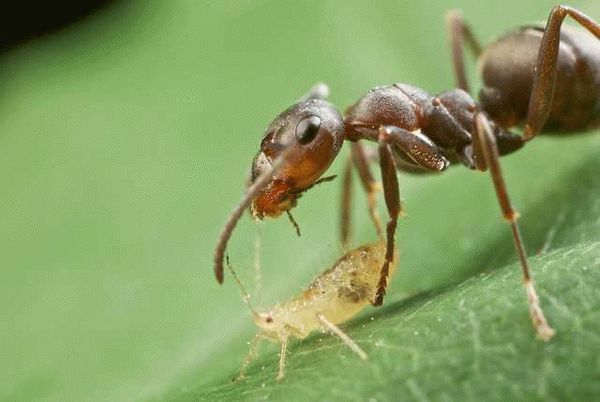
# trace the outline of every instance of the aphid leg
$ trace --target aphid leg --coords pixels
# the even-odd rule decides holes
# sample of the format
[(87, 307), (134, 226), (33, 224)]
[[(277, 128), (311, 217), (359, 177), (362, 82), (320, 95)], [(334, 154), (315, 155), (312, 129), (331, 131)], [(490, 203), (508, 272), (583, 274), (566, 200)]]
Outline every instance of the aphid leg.
[(285, 372), (285, 364), (287, 349), (287, 344), (289, 337), (290, 332), (287, 328), (287, 325), (284, 325), (284, 329), (280, 332), (279, 337), (280, 344), (281, 346), (279, 360), (279, 368), (277, 378), (277, 382), (283, 379)]
[(519, 215), (512, 207), (502, 173), (499, 160), (499, 155), (494, 136), (486, 117), (481, 113), (477, 113), (476, 118), (476, 134), (474, 137), (474, 141), (478, 142), (476, 149), (480, 149), (483, 154), (484, 160), (489, 168), (498, 199), (504, 218), (510, 226), (512, 231), (515, 246), (518, 254), (523, 275), (523, 280), (528, 299), (530, 316), (537, 333), (537, 337), (547, 342), (556, 332), (549, 326), (539, 302), (539, 299), (535, 289), (533, 279), (530, 273), (526, 252), (521, 237), (517, 222)]
[(240, 369), (239, 374), (235, 377), (233, 381), (237, 382), (243, 379), (245, 376), (246, 371), (252, 361), (258, 357), (258, 345), (259, 341), (263, 339), (263, 337), (259, 332), (251, 341), (248, 353)]
[(470, 92), (468, 81), (466, 76), (466, 72), (464, 60), (463, 46), (465, 41), (475, 56), (479, 56), (482, 48), (470, 29), (469, 25), (464, 22), (462, 15), (459, 10), (450, 10), (445, 14), (447, 32), (450, 42), (452, 53), (453, 65), (456, 82), (457, 87), (467, 92)]
[(368, 358), (367, 354), (347, 335), (337, 326), (326, 318), (323, 314), (317, 312), (316, 316), (319, 321), (327, 331), (334, 335), (336, 335), (341, 339), (343, 343), (359, 356), (363, 360), (367, 360)]
[(385, 261), (381, 269), (375, 299), (372, 304), (375, 306), (381, 305), (386, 292), (389, 272), (389, 266), (393, 258), (394, 250), (394, 242), (398, 216), (401, 210), (400, 198), (396, 167), (390, 146), (386, 140), (386, 136), (388, 132), (387, 127), (381, 127), (380, 130), (378, 148), (382, 180), (384, 189), (384, 196), (389, 218), (386, 228), (386, 236), (387, 240)]
[(557, 69), (557, 61), (559, 49), (561, 25), (568, 14), (596, 37), (600, 39), (600, 25), (589, 17), (578, 10), (568, 6), (558, 5), (551, 10), (541, 41), (536, 68), (534, 70), (533, 86), (530, 96), (526, 124), (524, 128), (523, 138), (526, 142), (537, 135), (545, 123), (551, 108), (555, 85)]
[(219, 283), (223, 283), (223, 264), (224, 256), (228, 241), (236, 225), (244, 211), (263, 188), (279, 170), (285, 161), (288, 155), (294, 149), (290, 148), (283, 151), (273, 162), (270, 169), (265, 169), (248, 188), (239, 202), (229, 216), (219, 236), (217, 246), (214, 255), (214, 270), (216, 278)]

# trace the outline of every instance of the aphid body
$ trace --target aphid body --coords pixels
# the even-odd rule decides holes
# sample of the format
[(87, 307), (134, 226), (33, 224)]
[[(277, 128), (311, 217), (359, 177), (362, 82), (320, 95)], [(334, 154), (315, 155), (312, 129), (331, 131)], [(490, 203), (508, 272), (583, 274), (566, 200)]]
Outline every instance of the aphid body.
[[(239, 378), (243, 377), (246, 369), (256, 353), (257, 340), (266, 339), (279, 343), (281, 347), (278, 379), (283, 379), (287, 344), (290, 335), (302, 340), (315, 330), (322, 330), (336, 335), (363, 360), (367, 359), (367, 354), (336, 325), (350, 319), (374, 300), (377, 291), (380, 267), (386, 257), (386, 242), (381, 242), (356, 248), (343, 256), (330, 268), (320, 275), (299, 295), (291, 300), (279, 303), (266, 311), (258, 312), (251, 308), (254, 320), (259, 330), (251, 345), (249, 354), (242, 367)], [(393, 274), (397, 257), (397, 251), (390, 269)]]

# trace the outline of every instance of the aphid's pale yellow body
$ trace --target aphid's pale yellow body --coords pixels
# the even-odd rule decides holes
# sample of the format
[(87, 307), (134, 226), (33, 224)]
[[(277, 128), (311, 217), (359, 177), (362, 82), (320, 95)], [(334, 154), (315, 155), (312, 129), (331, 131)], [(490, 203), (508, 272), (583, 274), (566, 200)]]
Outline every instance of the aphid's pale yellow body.
[(334, 324), (341, 323), (351, 318), (374, 300), (380, 269), (385, 257), (385, 243), (377, 243), (372, 245), (362, 246), (348, 253), (341, 258), (329, 269), (315, 279), (305, 291), (292, 300), (280, 303), (268, 311), (255, 316), (255, 322), (265, 336), (273, 335), (277, 338), (279, 333), (287, 326), (293, 328), (293, 333), (296, 337), (303, 338), (313, 331), (324, 327), (316, 315), (321, 314)]
[[(385, 259), (386, 246), (384, 242), (363, 246), (349, 252), (341, 258), (329, 269), (315, 279), (303, 293), (291, 300), (277, 304), (266, 312), (253, 312), (254, 320), (260, 330), (251, 345), (250, 352), (240, 372), (241, 378), (255, 353), (256, 342), (261, 339), (268, 339), (281, 344), (280, 364), (278, 379), (283, 379), (287, 341), (291, 335), (301, 339), (309, 335), (312, 331), (320, 330), (332, 333), (340, 337), (342, 341), (363, 359), (367, 358), (366, 353), (335, 325), (346, 321), (354, 316), (375, 299), (381, 267)], [(396, 254), (390, 268), (390, 276), (394, 272), (397, 256)]]

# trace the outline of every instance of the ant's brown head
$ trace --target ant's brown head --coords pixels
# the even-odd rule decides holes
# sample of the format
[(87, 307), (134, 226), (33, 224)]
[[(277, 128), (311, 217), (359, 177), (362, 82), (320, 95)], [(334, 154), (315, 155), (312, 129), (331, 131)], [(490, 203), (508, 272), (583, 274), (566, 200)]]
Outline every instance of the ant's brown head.
[(261, 142), (260, 150), (253, 161), (250, 185), (264, 171), (272, 165), (273, 161), (285, 151), (285, 161), (269, 182), (251, 204), (251, 209), (254, 216), (261, 219), (265, 216), (275, 217), (295, 206), (298, 196), (304, 191), (312, 186), (327, 169), (336, 157), (344, 141), (344, 129), (343, 118), (337, 109), (325, 100), (312, 98), (297, 103), (280, 114), (269, 126)]
[(300, 230), (288, 211), (295, 206), (297, 198), (311, 187), (321, 182), (330, 180), (334, 177), (320, 178), (336, 157), (344, 141), (344, 123), (341, 115), (334, 106), (324, 100), (328, 93), (326, 84), (318, 83), (297, 103), (283, 112), (269, 125), (261, 142), (260, 150), (253, 161), (250, 182), (245, 195), (230, 214), (219, 236), (214, 256), (214, 269), (216, 278), (219, 283), (223, 283), (223, 265), (227, 244), (236, 225), (246, 208), (250, 206), (253, 216), (260, 219), (266, 216), (275, 217), (286, 211), (298, 233)]

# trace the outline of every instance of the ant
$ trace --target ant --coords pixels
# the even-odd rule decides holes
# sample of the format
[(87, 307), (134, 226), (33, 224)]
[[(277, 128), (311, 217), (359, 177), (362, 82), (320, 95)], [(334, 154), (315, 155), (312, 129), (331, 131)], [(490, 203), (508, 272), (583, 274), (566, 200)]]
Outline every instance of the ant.
[[(557, 132), (565, 134), (588, 130), (600, 125), (600, 40), (600, 25), (580, 11), (569, 6), (557, 5), (551, 11), (545, 26), (532, 24), (516, 28), (483, 49), (457, 10), (446, 13), (457, 88), (433, 96), (418, 87), (401, 83), (373, 88), (342, 114), (326, 100), (327, 88), (319, 84), (301, 100), (277, 116), (267, 129), (252, 165), (251, 183), (242, 199), (231, 214), (220, 235), (214, 257), (214, 270), (219, 284), (223, 279), (223, 258), (228, 240), (244, 209), (249, 206), (254, 218), (276, 217), (293, 208), (302, 194), (318, 183), (331, 178), (319, 179), (337, 155), (344, 140), (352, 142), (351, 157), (344, 174), (341, 233), (344, 245), (348, 240), (349, 217), (350, 169), (355, 166), (367, 195), (369, 213), (380, 238), (384, 235), (376, 210), (375, 195), (379, 187), (369, 170), (369, 163), (378, 161), (381, 172), (384, 197), (388, 215), (386, 230), (386, 258), (382, 265), (374, 306), (382, 305), (394, 248), (394, 239), (398, 216), (402, 212), (396, 171), (441, 173), (452, 164), (462, 164), (473, 170), (485, 171), (489, 169), (503, 216), (510, 226), (519, 259), (531, 318), (539, 339), (548, 340), (555, 334), (542, 311), (529, 269), (526, 253), (517, 224), (518, 214), (511, 204), (498, 158), (518, 150), (538, 134)], [(483, 85), (477, 102), (469, 92), (463, 57), (464, 43), (478, 56)], [(561, 25), (568, 15), (586, 29), (580, 30)], [(377, 143), (377, 152), (369, 152), (362, 146), (361, 139)], [(516, 126), (524, 128), (520, 136), (508, 130)]]
[[(259, 331), (250, 343), (250, 349), (234, 382), (242, 379), (251, 361), (256, 358), (258, 343), (262, 338), (280, 343), (279, 367), (277, 381), (283, 380), (288, 340), (292, 336), (302, 339), (306, 338), (310, 333), (318, 329), (336, 336), (363, 360), (367, 360), (367, 354), (347, 335), (336, 325), (346, 321), (353, 317), (374, 300), (378, 289), (380, 267), (386, 259), (386, 242), (380, 242), (354, 249), (343, 256), (330, 268), (317, 277), (300, 295), (288, 301), (277, 304), (264, 312), (257, 312), (250, 303), (250, 296), (227, 259), (227, 265), (240, 288), (243, 300), (249, 307)], [(397, 255), (397, 250), (390, 266), (390, 275), (392, 275)]]

